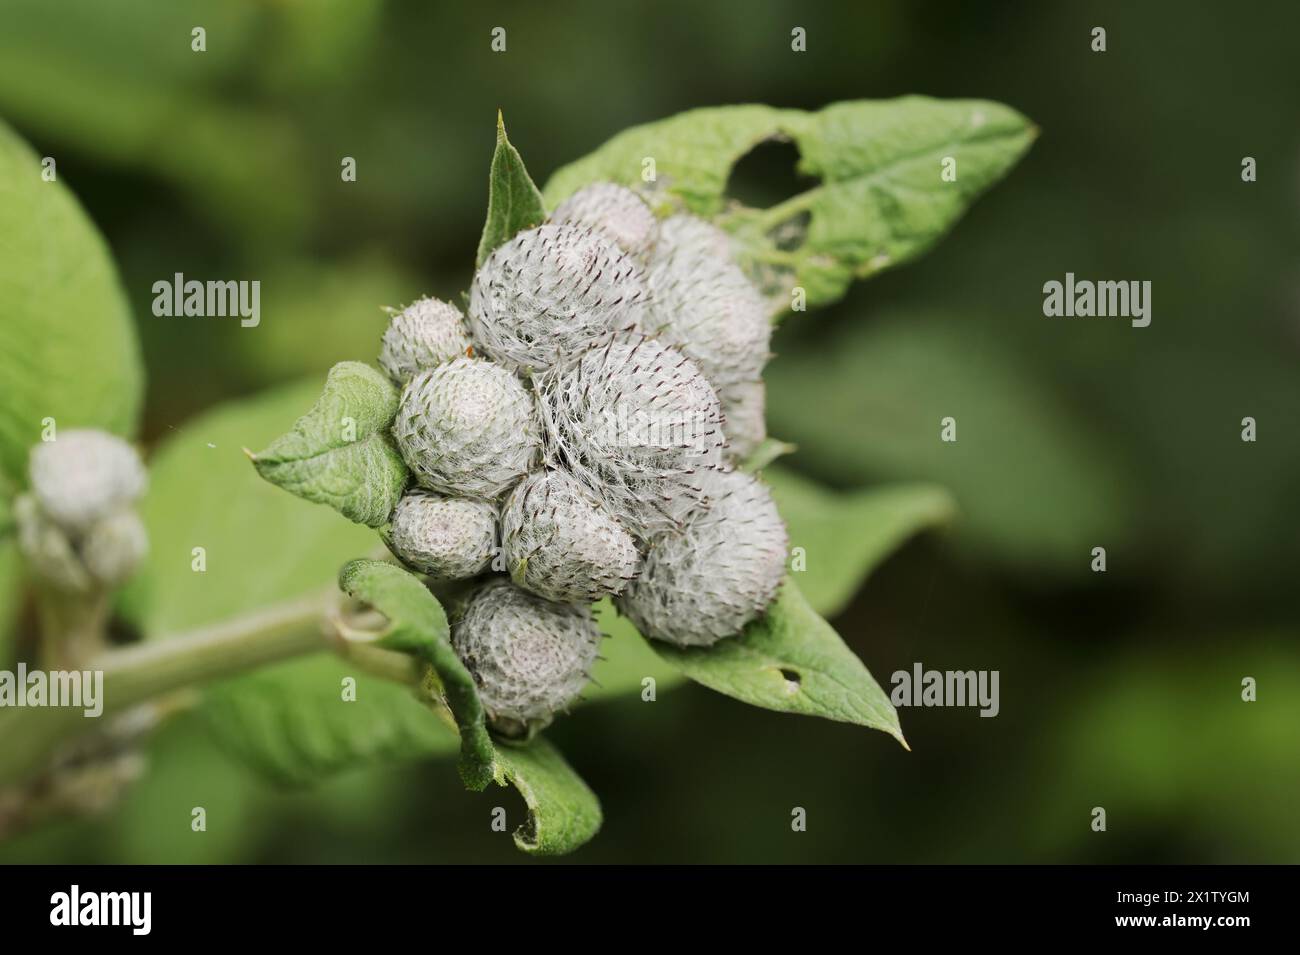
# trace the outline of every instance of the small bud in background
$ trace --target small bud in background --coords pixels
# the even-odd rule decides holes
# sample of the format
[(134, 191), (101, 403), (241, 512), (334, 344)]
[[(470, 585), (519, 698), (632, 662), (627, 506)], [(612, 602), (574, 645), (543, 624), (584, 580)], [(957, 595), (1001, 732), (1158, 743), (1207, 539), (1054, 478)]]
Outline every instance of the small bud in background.
[(65, 430), (54, 440), (36, 445), (30, 454), (29, 473), (32, 491), (45, 514), (72, 535), (83, 533), (95, 522), (135, 502), (144, 491), (147, 481), (146, 472), (137, 452), (126, 441), (105, 432), (90, 430)]
[(129, 579), (148, 552), (147, 532), (138, 514), (132, 510), (123, 510), (99, 521), (87, 532), (82, 545), (82, 557), (85, 567), (96, 581), (107, 587), (115, 587)]

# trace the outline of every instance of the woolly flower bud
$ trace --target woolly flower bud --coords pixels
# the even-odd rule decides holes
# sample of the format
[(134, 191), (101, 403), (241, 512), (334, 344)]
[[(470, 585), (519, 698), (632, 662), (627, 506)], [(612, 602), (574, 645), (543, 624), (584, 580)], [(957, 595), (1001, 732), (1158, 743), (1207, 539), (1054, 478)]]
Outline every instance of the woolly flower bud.
[(134, 572), (148, 552), (148, 537), (143, 522), (135, 511), (129, 509), (120, 511), (99, 521), (89, 529), (82, 544), (82, 559), (86, 568), (95, 579), (106, 586), (116, 586), (126, 581)]
[(601, 503), (575, 479), (562, 472), (552, 471), (530, 475), (509, 494), (502, 515), (502, 547), (507, 566), (515, 583), (549, 600), (590, 603), (607, 595), (618, 594), (635, 575), (640, 559), (633, 538)]
[(567, 470), (605, 501), (619, 521), (640, 538), (678, 526), (702, 501), (695, 477), (698, 470), (718, 466), (722, 442), (721, 413), (716, 393), (691, 361), (662, 343), (636, 335), (614, 336), (537, 380), (549, 464)]
[(656, 539), (646, 557), (641, 573), (617, 601), (620, 610), (647, 636), (682, 646), (706, 646), (738, 633), (769, 606), (784, 576), (788, 542), (786, 531), (768, 489), (756, 479), (741, 472), (713, 472), (705, 482), (711, 503), (680, 532)]
[(393, 317), (383, 337), (379, 362), (394, 382), (402, 383), (419, 372), (467, 355), (471, 346), (461, 313), (455, 305), (428, 297), (417, 300)]
[(17, 497), (14, 503), (14, 515), (18, 530), (19, 547), (35, 576), (44, 582), (64, 591), (80, 593), (90, 590), (92, 582), (66, 533), (42, 511), (35, 497), (28, 493)]
[(645, 314), (647, 293), (640, 268), (603, 232), (559, 224), (547, 224), (520, 233), (491, 254), (476, 274), (471, 291), (469, 319), (474, 339), (489, 357), (513, 369), (542, 371), (614, 330), (639, 326)]
[(652, 297), (652, 320), (646, 328), (693, 359), (708, 379), (719, 389), (757, 378), (769, 356), (772, 327), (766, 301), (728, 254), (728, 237), (711, 224), (691, 216), (679, 215), (662, 222), (647, 274)]
[(420, 485), (440, 493), (493, 500), (530, 469), (540, 447), (532, 397), (518, 380), (502, 367), (479, 359), (461, 358), (416, 376), (405, 386), (392, 430), (402, 454)]
[(635, 256), (644, 254), (655, 237), (656, 219), (649, 207), (635, 192), (623, 186), (608, 182), (593, 184), (577, 191), (557, 207), (551, 217), (551, 221), (571, 225), (590, 226), (601, 230), (610, 236), (623, 251)]
[(421, 490), (414, 490), (404, 495), (394, 510), (386, 540), (394, 554), (414, 568), (439, 579), (452, 580), (474, 576), (487, 568), (491, 561), (496, 542), (496, 512), (494, 506), (484, 501), (461, 498), (446, 498)]
[(484, 707), (492, 718), (522, 721), (546, 720), (575, 701), (589, 678), (589, 671), (596, 658), (600, 634), (587, 607), (550, 602), (526, 592), (503, 580), (486, 585), (472, 597), (451, 633), (454, 649), (475, 678)]
[(105, 432), (94, 430), (65, 430), (56, 440), (39, 444), (30, 452), (29, 473), (32, 490), (43, 513), (72, 535), (83, 533), (91, 524), (133, 502), (141, 495), (146, 485), (146, 473), (137, 452), (123, 440)]
[(720, 396), (724, 417), (724, 430), (727, 440), (729, 457), (734, 461), (745, 461), (766, 438), (765, 411), (765, 387), (761, 379), (729, 386), (721, 391)]

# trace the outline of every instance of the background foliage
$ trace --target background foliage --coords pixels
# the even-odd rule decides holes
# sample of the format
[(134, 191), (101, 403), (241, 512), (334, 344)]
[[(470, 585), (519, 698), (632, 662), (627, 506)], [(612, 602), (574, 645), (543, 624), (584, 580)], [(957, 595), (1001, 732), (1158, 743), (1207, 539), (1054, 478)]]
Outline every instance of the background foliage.
[[(142, 433), (157, 448), (155, 484), (168, 470), (195, 486), (185, 513), (151, 515), (155, 547), (189, 550), (184, 520), (284, 522), (282, 550), (259, 567), (221, 566), (218, 540), (204, 587), (148, 602), (164, 632), (328, 581), (375, 537), (258, 481), (223, 429), (229, 415), (264, 412), (269, 442), (319, 394), (322, 375), (335, 362), (376, 353), (386, 306), (467, 287), (486, 199), (497, 107), (538, 183), (626, 127), (703, 105), (766, 102), (781, 110), (914, 93), (1006, 102), (1042, 132), (1029, 154), (926, 256), (855, 286), (833, 307), (787, 321), (769, 370), (771, 431), (800, 446), (772, 477), (784, 511), (822, 520), (801, 586), (881, 682), (916, 661), (936, 668), (1001, 670), (1002, 713), (990, 721), (970, 710), (901, 710), (909, 754), (876, 733), (749, 708), (690, 685), (639, 698), (600, 698), (548, 732), (604, 803), (602, 835), (579, 860), (1294, 861), (1300, 830), (1293, 816), (1300, 748), (1294, 571), (1300, 565), (1300, 282), (1293, 40), (1300, 13), (1229, 17), (1185, 5), (665, 3), (640, 8), (582, 2), (564, 16), (523, 6), (504, 13), (403, 2), (0, 3), (0, 112), (59, 172), (108, 241), (150, 370)], [(465, 794), (451, 767), (454, 745), (416, 707), (376, 743), (394, 751), (446, 751), (447, 758), (338, 776), (314, 791), (273, 791), (230, 758), (233, 733), (212, 712), (182, 718), (150, 750), (154, 773), (106, 817), (44, 831), (0, 849), (0, 860), (378, 861), (520, 859), (506, 835), (488, 831), (489, 806), (524, 811), (512, 790)], [(853, 544), (852, 516), (880, 483), (933, 482), (955, 498), (958, 516), (947, 531), (912, 543), (856, 593), (849, 548), (817, 563), (831, 543)], [(1041, 317), (1041, 284), (1071, 270), (1081, 277), (1151, 279), (1155, 309), (1151, 328)], [(262, 325), (156, 318), (150, 315), (150, 284), (173, 273), (263, 280)], [(778, 203), (814, 184), (793, 174), (793, 146), (764, 146), (742, 161), (726, 189), (756, 209)], [(274, 704), (276, 681), (302, 679), (302, 663), (258, 675)], [(300, 733), (338, 740), (311, 718), (274, 712)], [(959, 418), (959, 444), (942, 447), (936, 422), (945, 413)], [(1088, 572), (1088, 549), (1104, 544), (1110, 563), (1105, 576)], [(208, 54), (189, 52), (189, 28), (208, 28)], [(1260, 702), (1239, 702), (1240, 678), (1260, 680)], [(508, 53), (491, 54), (488, 31), (508, 27)], [(1089, 831), (1088, 812), (1107, 806), (1110, 832)], [(1106, 25), (1110, 51), (1087, 48), (1093, 25)], [(189, 807), (205, 805), (209, 830), (190, 832)], [(792, 54), (790, 27), (807, 28), (809, 52)], [(1259, 159), (1259, 183), (1238, 176), (1244, 154)], [(1260, 441), (1237, 437), (1248, 413), (1260, 421)], [(792, 806), (808, 809), (809, 831), (788, 828)], [(338, 179), (341, 156), (357, 159), (358, 181)], [(133, 381), (132, 356), (103, 363)], [(93, 295), (88, 305), (111, 310), (116, 292)], [(125, 429), (135, 406), (104, 414)], [(122, 617), (141, 624), (138, 591)], [(948, 512), (943, 494), (929, 502), (936, 519)], [(233, 397), (252, 402), (198, 416)], [(214, 444), (212, 465), (198, 467), (198, 452)]]

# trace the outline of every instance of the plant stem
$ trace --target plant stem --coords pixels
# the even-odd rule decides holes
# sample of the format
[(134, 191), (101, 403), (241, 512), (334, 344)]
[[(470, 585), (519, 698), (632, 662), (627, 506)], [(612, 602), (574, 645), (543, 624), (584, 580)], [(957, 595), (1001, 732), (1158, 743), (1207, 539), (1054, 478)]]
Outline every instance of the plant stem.
[[(347, 652), (335, 631), (330, 614), (335, 602), (333, 590), (195, 631), (104, 652), (81, 665), (86, 669), (103, 672), (103, 715), (119, 712), (168, 692), (219, 679), (274, 662), (332, 648)], [(13, 708), (0, 715), (0, 785), (16, 781), (39, 769), (57, 747), (79, 733), (93, 728), (79, 708)]]

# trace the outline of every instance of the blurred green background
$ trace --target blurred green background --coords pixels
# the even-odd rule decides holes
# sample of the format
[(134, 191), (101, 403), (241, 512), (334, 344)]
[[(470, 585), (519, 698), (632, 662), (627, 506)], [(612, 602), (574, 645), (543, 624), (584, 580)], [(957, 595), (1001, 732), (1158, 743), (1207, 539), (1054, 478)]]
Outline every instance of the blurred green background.
[[(994, 720), (963, 709), (902, 709), (910, 754), (877, 732), (760, 711), (687, 685), (648, 706), (635, 697), (585, 707), (549, 733), (603, 801), (606, 827), (573, 861), (1286, 862), (1300, 861), (1300, 676), (1296, 576), (1300, 561), (1300, 109), (1294, 62), (1300, 8), (1263, 11), (1182, 4), (697, 3), (440, 5), (372, 0), (131, 2), (0, 0), (0, 113), (60, 171), (114, 249), (137, 321), (149, 374), (143, 439), (153, 445), (205, 408), (375, 353), (386, 306), (466, 288), (482, 220), (497, 107), (537, 181), (626, 127), (697, 106), (749, 102), (798, 107), (911, 93), (1000, 100), (1028, 115), (1043, 131), (1026, 159), (921, 261), (859, 285), (832, 309), (791, 317), (777, 334), (768, 429), (801, 447), (791, 466), (835, 488), (923, 478), (950, 486), (963, 512), (953, 529), (915, 541), (874, 575), (834, 624), (884, 686), (895, 669), (999, 669), (1002, 713)], [(522, 861), (507, 837), (487, 828), (492, 805), (519, 808), (512, 793), (466, 794), (446, 761), (353, 771), (314, 791), (279, 793), (231, 760), (192, 717), (181, 717), (155, 741), (151, 775), (102, 818), (48, 828), (0, 848), (1, 861)], [(174, 273), (262, 280), (261, 327), (154, 318), (150, 285)], [(1041, 286), (1070, 270), (1081, 278), (1151, 280), (1153, 324), (1043, 318)], [(737, 168), (733, 194), (775, 200), (796, 187), (793, 149), (763, 146)], [(213, 821), (201, 837), (156, 822), (172, 803), (202, 804)], [(940, 417), (959, 419), (958, 445), (936, 441)], [(1091, 547), (1107, 547), (1108, 573), (1089, 572)], [(1258, 159), (1259, 182), (1240, 181), (1242, 156)], [(1242, 677), (1258, 679), (1259, 702), (1240, 702)], [(490, 29), (507, 27), (507, 53), (490, 52)], [(357, 158), (358, 182), (340, 182), (341, 157)], [(189, 51), (194, 25), (207, 28), (208, 53)], [(789, 51), (794, 25), (807, 28), (808, 53)], [(1239, 440), (1244, 415), (1260, 422), (1256, 444)], [(1108, 832), (1090, 831), (1091, 807), (1107, 808)], [(1090, 51), (1091, 28), (1108, 29), (1108, 52)], [(808, 810), (808, 832), (790, 831), (793, 806)]]

